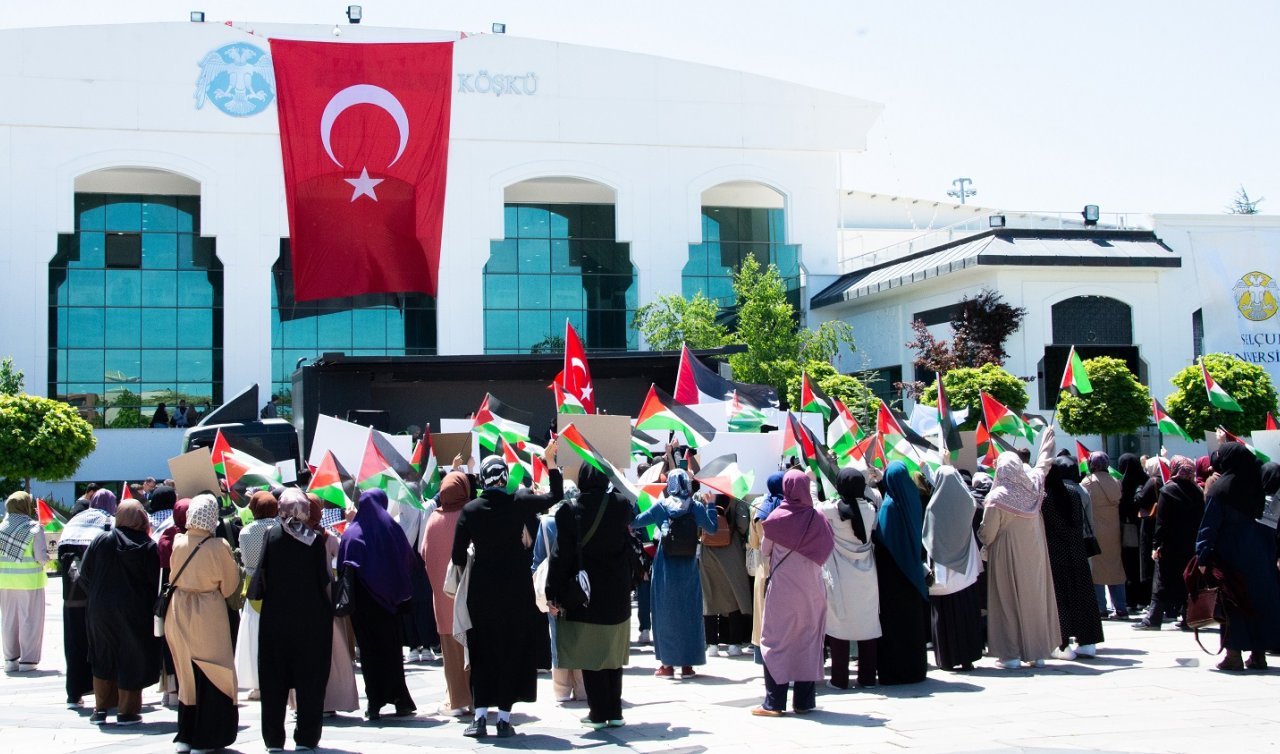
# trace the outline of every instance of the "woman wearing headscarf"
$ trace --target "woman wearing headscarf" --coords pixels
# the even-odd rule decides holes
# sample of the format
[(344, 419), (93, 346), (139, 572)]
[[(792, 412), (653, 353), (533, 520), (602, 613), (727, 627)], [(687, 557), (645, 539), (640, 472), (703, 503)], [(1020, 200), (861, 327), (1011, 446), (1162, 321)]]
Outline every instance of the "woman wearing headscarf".
[(45, 590), (47, 579), (44, 567), (48, 559), (47, 544), (39, 523), (35, 499), (25, 491), (18, 491), (7, 497), (5, 517), (0, 522), (0, 626), (6, 673), (33, 671), (41, 659), (45, 612)]
[(147, 508), (149, 512), (149, 521), (152, 538), (158, 538), (161, 533), (170, 526), (174, 507), (177, 501), (176, 493), (173, 487), (166, 485), (159, 485), (153, 489), (147, 501)]
[(484, 489), (476, 499), (467, 503), (458, 518), (451, 558), (459, 568), (466, 567), (468, 548), (474, 543), (474, 558), (469, 571), (470, 585), (466, 605), (473, 625), (466, 633), (476, 718), (463, 735), (477, 738), (486, 737), (488, 707), (498, 707), (497, 736), (506, 738), (515, 734), (509, 715), (515, 702), (536, 702), (536, 670), (550, 664), (546, 618), (537, 608), (530, 571), (531, 549), (538, 526), (537, 515), (563, 498), (563, 479), (554, 464), (555, 442), (551, 442), (544, 453), (550, 480), (550, 494), (539, 494), (527, 488), (508, 493), (509, 468), (501, 456), (490, 456), (481, 461), (480, 479)]
[(1123, 487), (1109, 472), (1110, 461), (1106, 453), (1095, 451), (1089, 455), (1087, 465), (1090, 473), (1081, 484), (1088, 494), (1091, 507), (1093, 532), (1102, 552), (1090, 558), (1090, 567), (1098, 614), (1103, 617), (1108, 616), (1107, 597), (1108, 590), (1118, 618), (1127, 617), (1126, 574), (1121, 555), (1122, 533), (1120, 510)]
[(387, 512), (388, 498), (382, 489), (372, 489), (361, 494), (355, 516), (344, 532), (339, 551), (339, 579), (344, 578), (344, 568), (354, 571), (351, 620), (360, 652), (361, 669), (368, 703), (366, 717), (372, 721), (380, 719), (381, 707), (394, 704), (396, 716), (412, 716), (416, 710), (405, 681), (403, 655), (401, 651), (403, 629), (398, 612), (412, 596), (412, 585), (409, 570), (416, 562), (403, 531)]
[(1189, 457), (1175, 455), (1170, 462), (1170, 480), (1161, 490), (1154, 519), (1152, 556), (1156, 564), (1154, 577), (1152, 606), (1146, 617), (1133, 626), (1140, 630), (1159, 630), (1167, 612), (1185, 612), (1187, 593), (1183, 573), (1195, 550), (1197, 532), (1203, 517), (1205, 504), (1203, 492), (1195, 482), (1195, 466)]
[(822, 571), (835, 546), (832, 528), (826, 517), (814, 509), (808, 475), (793, 468), (783, 478), (783, 502), (765, 521), (761, 555), (770, 566), (762, 622), (761, 648), (766, 694), (762, 705), (752, 710), (753, 715), (778, 717), (786, 710), (788, 693), (794, 684), (793, 709), (800, 714), (812, 711), (816, 707), (815, 684), (823, 679), (823, 649), (826, 630), (827, 594)]
[(451, 556), (457, 521), (463, 508), (471, 499), (471, 485), (467, 474), (453, 470), (442, 479), (438, 495), (438, 504), (426, 523), (421, 553), (433, 594), (433, 613), (440, 639), (446, 688), (446, 712), (455, 717), (464, 715), (471, 711), (472, 703), (469, 671), (465, 664), (464, 649), (453, 636), (454, 598), (443, 591)]
[(63, 645), (66, 664), (65, 674), (68, 708), (79, 707), (83, 696), (93, 690), (92, 668), (88, 659), (88, 640), (86, 624), (87, 595), (85, 589), (86, 584), (80, 579), (84, 555), (93, 541), (111, 528), (117, 504), (115, 495), (109, 491), (98, 490), (106, 495), (91, 495), (90, 507), (72, 517), (60, 534), (57, 553), (63, 586)]
[[(985, 472), (975, 472), (970, 481), (970, 487), (976, 506), (972, 527), (976, 538), (978, 535), (985, 506), (985, 501), (994, 484), (991, 475)], [(985, 556), (981, 556), (983, 567), (976, 584), (978, 598), (983, 610), (981, 621), (984, 644), (987, 630), (987, 617), (985, 611), (988, 600), (988, 577)]]
[[(748, 552), (754, 551), (755, 568), (751, 571), (753, 598), (751, 643), (755, 648), (759, 647), (764, 598), (764, 588), (767, 575), (767, 564), (758, 556), (763, 537), (763, 523), (772, 511), (782, 504), (782, 482), (785, 475), (785, 471), (776, 471), (768, 477), (766, 483), (767, 493), (752, 503), (751, 527), (747, 545)], [(755, 660), (759, 663), (759, 655), (757, 651)]]
[(557, 611), (556, 653), (558, 667), (581, 669), (589, 710), (584, 724), (593, 729), (622, 726), (622, 693), (623, 669), (629, 658), (631, 574), (629, 558), (630, 541), (629, 526), (633, 518), (631, 503), (609, 488), (609, 479), (595, 467), (584, 462), (578, 470), (578, 497), (560, 507), (556, 514), (557, 535), (548, 563), (546, 595), (549, 604), (560, 605), (560, 588), (582, 570), (586, 571), (590, 585), (590, 598), (586, 605)]
[[(161, 570), (161, 585), (169, 584), (172, 572), (170, 567), (174, 541), (177, 535), (187, 532), (187, 515), (191, 501), (188, 497), (174, 503), (170, 524), (160, 534), (157, 540), (157, 548)], [(162, 703), (168, 707), (174, 707), (178, 704), (177, 677), (173, 660), (167, 642), (160, 641), (162, 672), (160, 687), (163, 697)]]
[(160, 645), (153, 633), (153, 608), (159, 588), (160, 566), (156, 544), (150, 539), (148, 515), (140, 502), (129, 500), (119, 505), (115, 513), (113, 530), (90, 543), (81, 566), (79, 579), (87, 593), (86, 618), (89, 662), (92, 668), (95, 708), (90, 720), (94, 724), (104, 724), (111, 708), (117, 709), (117, 725), (133, 725), (141, 723), (141, 689), (159, 680), (160, 669)]
[(1214, 474), (1212, 463), (1210, 455), (1201, 456), (1196, 460), (1195, 471), (1195, 482), (1203, 491), (1209, 478)]
[(703, 543), (700, 564), (704, 601), (704, 630), (708, 644), (708, 652), (719, 652), (718, 645), (726, 645), (725, 656), (734, 657), (742, 655), (742, 645), (749, 643), (752, 620), (752, 590), (744, 564), (750, 517), (749, 506), (743, 501), (721, 494), (714, 494), (713, 501), (719, 522), (728, 528), (728, 543), (722, 546), (713, 546)]
[(1139, 604), (1149, 605), (1153, 590), (1153, 583), (1155, 564), (1150, 554), (1154, 551), (1153, 536), (1155, 523), (1154, 518), (1160, 492), (1164, 484), (1161, 458), (1153, 456), (1145, 459), (1143, 468), (1148, 477), (1146, 481), (1139, 490), (1136, 497), (1136, 505), (1139, 524), (1139, 538), (1138, 561), (1141, 595), (1147, 598)]
[(904, 463), (897, 461), (887, 467), (884, 480), (886, 495), (878, 513), (877, 525), (873, 536), (879, 593), (880, 622), (883, 633), (879, 641), (878, 658), (878, 682), (887, 685), (917, 683), (925, 680), (927, 669), (927, 615), (928, 603), (922, 535), (924, 509), (915, 483)]
[(634, 519), (631, 527), (637, 531), (653, 524), (658, 529), (659, 543), (651, 570), (654, 654), (660, 665), (654, 675), (661, 678), (674, 678), (677, 665), (682, 678), (695, 677), (694, 667), (705, 664), (705, 625), (702, 619), (702, 586), (696, 548), (676, 546), (674, 537), (696, 537), (696, 528), (713, 533), (718, 529), (714, 508), (694, 499), (691, 476), (684, 469), (674, 469), (668, 473), (665, 493), (661, 500)]
[[(553, 696), (558, 703), (566, 704), (573, 701), (586, 701), (587, 694), (581, 669), (560, 665), (556, 650), (557, 628), (557, 616), (548, 611), (547, 618), (550, 640), (550, 668)], [(552, 506), (549, 510), (538, 517), (539, 524), (532, 551), (531, 573), (536, 574), (542, 563), (547, 562), (558, 538), (558, 530), (555, 515), (562, 506), (578, 497), (578, 489), (575, 482), (564, 480), (564, 500)]]
[(1139, 554), (1141, 539), (1138, 514), (1139, 494), (1148, 480), (1148, 476), (1143, 469), (1140, 457), (1131, 453), (1121, 454), (1117, 462), (1117, 469), (1122, 474), (1119, 513), (1121, 525), (1121, 560), (1126, 575), (1125, 584), (1125, 594), (1127, 602), (1126, 606), (1115, 605), (1115, 619), (1120, 620), (1128, 619), (1132, 608), (1147, 604), (1149, 597), (1149, 584), (1144, 592)]
[(936, 666), (951, 671), (957, 667), (971, 671), (974, 662), (981, 658), (985, 645), (981, 616), (983, 605), (977, 583), (982, 568), (973, 531), (975, 501), (960, 473), (953, 466), (943, 465), (934, 473), (935, 489), (925, 510), (923, 524), (923, 543), (934, 573), (934, 582), (929, 588), (932, 638)]
[(1249, 650), (1248, 669), (1266, 669), (1266, 652), (1280, 650), (1280, 579), (1277, 575), (1275, 531), (1257, 522), (1263, 511), (1264, 501), (1260, 463), (1250, 450), (1239, 442), (1224, 442), (1212, 456), (1214, 471), (1221, 475), (1209, 484), (1204, 514), (1197, 537), (1196, 555), (1201, 568), (1212, 567), (1221, 569), (1228, 577), (1243, 582), (1245, 593), (1240, 601), (1223, 600), (1227, 621), (1222, 630), (1222, 641), (1227, 656), (1217, 667), (1223, 670), (1238, 671), (1246, 668), (1241, 653)]
[(997, 459), (993, 488), (986, 498), (983, 519), (978, 536), (986, 551), (988, 582), (988, 649), (997, 659), (997, 667), (1008, 669), (1020, 668), (1025, 660), (1040, 668), (1059, 643), (1061, 634), (1042, 518), (1040, 512), (1043, 499), (1043, 480), (1052, 462), (1055, 438), (1054, 427), (1048, 427), (1043, 434), (1041, 452), (1036, 467), (1027, 473), (1020, 457), (1012, 451), (1001, 453)]
[(1069, 647), (1073, 637), (1083, 654), (1090, 656), (1096, 655), (1096, 645), (1103, 640), (1103, 631), (1084, 542), (1085, 519), (1083, 510), (1086, 503), (1078, 486), (1074, 482), (1079, 468), (1071, 457), (1059, 457), (1054, 459), (1044, 481), (1045, 496), (1041, 511), (1047, 544), (1061, 637), (1054, 656), (1060, 659), (1075, 659), (1077, 653)]
[(261, 590), (261, 615), (257, 659), (261, 680), (262, 737), (267, 750), (282, 750), (285, 743), (284, 717), (290, 689), (295, 691), (297, 714), (293, 740), (298, 749), (315, 749), (321, 737), (326, 687), (329, 675), (333, 633), (330, 571), (326, 561), (324, 543), (310, 524), (311, 504), (303, 490), (293, 488), (283, 491), (278, 507), (279, 525), (269, 530), (261, 547), (256, 578)]
[[(400, 613), (404, 646), (406, 650), (406, 662), (418, 662), (433, 659), (432, 648), (439, 645), (439, 636), (435, 621), (433, 606), (433, 595), (424, 563), (416, 562), (409, 572), (413, 590), (411, 598), (405, 610)], [(419, 562), (427, 515), (424, 510), (408, 505), (393, 503), (389, 505), (389, 512), (403, 531), (410, 546), (411, 558)]]
[(831, 579), (827, 592), (826, 635), (831, 655), (831, 685), (843, 689), (849, 688), (849, 670), (850, 642), (857, 642), (858, 669), (857, 684), (864, 687), (875, 685), (877, 640), (881, 635), (878, 588), (872, 539), (877, 513), (878, 493), (867, 488), (867, 480), (861, 471), (848, 467), (840, 470), (836, 478), (837, 499), (820, 504), (815, 507), (828, 520), (834, 536), (833, 550), (826, 563)]
[(238, 723), (236, 675), (229, 616), (225, 601), (241, 588), (241, 573), (230, 545), (214, 534), (219, 525), (219, 503), (212, 494), (201, 494), (193, 498), (187, 512), (187, 532), (175, 536), (170, 565), (173, 594), (166, 617), (165, 634), (174, 662), (178, 683), (178, 728), (175, 740), (179, 751), (225, 748), (235, 741)]
[[(268, 534), (280, 526), (277, 499), (270, 491), (260, 490), (253, 493), (247, 506), (254, 519), (241, 530), (238, 541), (240, 561), (247, 579), (251, 581), (258, 567)], [(236, 679), (245, 688), (249, 689), (247, 700), (254, 701), (260, 699), (260, 690), (258, 661), (259, 651), (258, 639), (260, 620), (260, 604), (258, 600), (245, 600), (241, 613), (235, 645)]]
[[(354, 670), (354, 655), (350, 638), (350, 620), (348, 616), (332, 616), (332, 637), (329, 672), (323, 702), (323, 709), (326, 716), (334, 715), (338, 712), (351, 712), (359, 709), (359, 699)], [(340, 538), (326, 530), (322, 523), (325, 505), (314, 493), (307, 493), (309, 508), (308, 524), (316, 533), (325, 551), (324, 560), (326, 570), (331, 583), (335, 574), (334, 568), (340, 547)]]

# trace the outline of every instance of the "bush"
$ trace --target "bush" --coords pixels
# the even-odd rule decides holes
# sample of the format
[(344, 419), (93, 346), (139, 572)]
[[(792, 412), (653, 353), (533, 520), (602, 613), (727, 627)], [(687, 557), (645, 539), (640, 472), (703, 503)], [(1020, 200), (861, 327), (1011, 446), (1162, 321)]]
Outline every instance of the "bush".
[(76, 409), (61, 401), (21, 394), (0, 396), (0, 477), (23, 479), (28, 487), (30, 479), (59, 480), (72, 476), (82, 462), (97, 446), (91, 425), (82, 418)]
[[(943, 378), (947, 395), (952, 410), (969, 409), (968, 417), (958, 428), (963, 431), (974, 430), (982, 416), (981, 393), (985, 392), (1013, 411), (1021, 412), (1028, 404), (1028, 396), (1023, 381), (998, 365), (989, 363), (977, 368), (963, 368), (953, 369), (945, 373)], [(937, 406), (937, 379), (925, 389), (921, 399), (922, 404)]]
[(1242, 412), (1222, 411), (1209, 405), (1201, 369), (1198, 364), (1186, 367), (1174, 376), (1171, 381), (1177, 389), (1166, 397), (1165, 405), (1171, 417), (1194, 438), (1200, 438), (1203, 432), (1213, 432), (1220, 424), (1234, 434), (1244, 435), (1264, 427), (1266, 414), (1275, 408), (1277, 395), (1269, 374), (1261, 367), (1228, 354), (1218, 353), (1203, 356), (1204, 363), (1214, 380), (1243, 408)]
[(1149, 390), (1137, 380), (1123, 360), (1110, 357), (1098, 357), (1082, 362), (1093, 388), (1092, 392), (1082, 395), (1067, 391), (1062, 392), (1057, 409), (1060, 424), (1065, 431), (1073, 435), (1112, 435), (1133, 433), (1151, 420), (1151, 404)]

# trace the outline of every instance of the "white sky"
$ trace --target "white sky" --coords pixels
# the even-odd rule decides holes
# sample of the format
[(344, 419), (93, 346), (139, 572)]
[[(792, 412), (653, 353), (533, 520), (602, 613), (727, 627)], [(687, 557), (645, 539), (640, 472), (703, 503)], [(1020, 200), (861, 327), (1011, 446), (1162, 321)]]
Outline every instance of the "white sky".
[[(1070, 3), (916, 0), (645, 0), (489, 0), (365, 0), (365, 25), (487, 31), (492, 21), (504, 21), (513, 35), (642, 52), (759, 73), (883, 102), (885, 110), (864, 154), (852, 159), (845, 174), (848, 187), (945, 200), (952, 178), (971, 177), (979, 193), (971, 202), (1005, 209), (1078, 210), (1084, 203), (1100, 204), (1103, 211), (1222, 212), (1241, 183), (1267, 213), (1280, 213), (1280, 43), (1280, 4), (1270, 0), (1201, 2), (1134, 0), (1079, 0)], [(6, 2), (0, 28), (186, 19), (188, 10), (204, 10), (209, 21), (344, 23), (346, 2), (313, 0), (188, 0), (28, 0)]]

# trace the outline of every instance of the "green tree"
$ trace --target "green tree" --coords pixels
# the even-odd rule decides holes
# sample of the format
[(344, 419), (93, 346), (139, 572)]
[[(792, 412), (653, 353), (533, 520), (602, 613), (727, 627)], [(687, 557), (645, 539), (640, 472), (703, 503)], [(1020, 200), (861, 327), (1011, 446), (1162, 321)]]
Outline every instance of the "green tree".
[(663, 351), (679, 350), (683, 343), (694, 349), (711, 349), (723, 346), (730, 342), (731, 338), (728, 328), (717, 322), (718, 305), (699, 290), (691, 300), (674, 294), (660, 296), (657, 300), (636, 309), (632, 324), (644, 337), (649, 349)]
[(32, 479), (57, 480), (72, 476), (81, 463), (97, 446), (91, 425), (80, 416), (76, 409), (63, 402), (42, 397), (21, 395), (0, 395), (0, 477), (23, 479), (24, 489), (30, 490)]
[(1130, 434), (1149, 423), (1152, 415), (1149, 390), (1137, 380), (1123, 360), (1111, 357), (1098, 357), (1086, 360), (1082, 363), (1094, 389), (1088, 394), (1077, 395), (1070, 391), (1062, 391), (1057, 408), (1059, 422), (1064, 430), (1073, 435), (1111, 435)]
[(150, 419), (141, 413), (140, 396), (126, 389), (120, 391), (111, 403), (114, 415), (106, 425), (113, 429), (145, 428), (150, 426)]
[[(1024, 382), (995, 363), (988, 363), (978, 368), (958, 368), (945, 372), (943, 379), (948, 399), (953, 410), (968, 409), (969, 413), (958, 429), (967, 431), (975, 429), (982, 416), (981, 393), (985, 392), (1012, 410), (1020, 412), (1027, 406), (1028, 398)], [(937, 379), (922, 392), (921, 400), (925, 405), (937, 406)]]
[[(863, 380), (854, 376), (842, 374), (828, 362), (812, 361), (806, 363), (805, 370), (811, 378), (826, 395), (842, 402), (858, 422), (865, 427), (874, 426), (879, 404), (879, 399)], [(798, 374), (788, 380), (786, 394), (788, 406), (796, 407), (800, 406), (800, 398), (802, 375)]]
[(24, 389), (24, 373), (14, 368), (13, 358), (5, 357), (0, 363), (0, 395), (17, 395), (22, 393)]
[(1193, 437), (1200, 437), (1204, 431), (1213, 431), (1220, 425), (1236, 435), (1244, 435), (1265, 426), (1266, 413), (1276, 407), (1277, 393), (1269, 375), (1263, 368), (1228, 354), (1205, 354), (1203, 361), (1215, 380), (1243, 408), (1242, 412), (1222, 411), (1211, 406), (1208, 401), (1204, 380), (1199, 365), (1188, 366), (1175, 375), (1171, 380), (1177, 389), (1166, 397), (1165, 404), (1171, 417)]
[(565, 340), (563, 336), (549, 334), (540, 341), (531, 346), (530, 351), (531, 354), (547, 354), (564, 353), (566, 346)]
[(785, 285), (776, 266), (762, 267), (754, 257), (748, 256), (735, 275), (734, 286), (738, 307), (735, 340), (746, 347), (746, 352), (731, 355), (729, 360), (735, 380), (773, 386), (780, 395), (787, 395), (789, 381), (798, 379), (805, 366), (816, 363), (830, 363), (843, 344), (853, 348), (852, 330), (847, 323), (836, 321), (823, 323), (815, 330), (800, 328), (794, 306), (787, 299)]

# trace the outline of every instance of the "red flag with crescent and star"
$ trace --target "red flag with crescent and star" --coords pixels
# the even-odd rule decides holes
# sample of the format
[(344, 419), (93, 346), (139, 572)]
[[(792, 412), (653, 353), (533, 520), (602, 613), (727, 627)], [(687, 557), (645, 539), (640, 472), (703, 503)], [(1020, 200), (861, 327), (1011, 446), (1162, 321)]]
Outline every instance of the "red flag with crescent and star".
[(277, 102), (289, 224), (295, 299), (303, 301), (377, 293), (419, 292), (434, 296), (437, 291), (449, 137), (453, 43), (363, 44), (271, 40), (271, 47), (277, 90)]
[(592, 382), (587, 363), (585, 349), (571, 323), (566, 319), (565, 349), (563, 369), (557, 377), (557, 381), (565, 393), (574, 396), (587, 414), (595, 414), (595, 408)]

